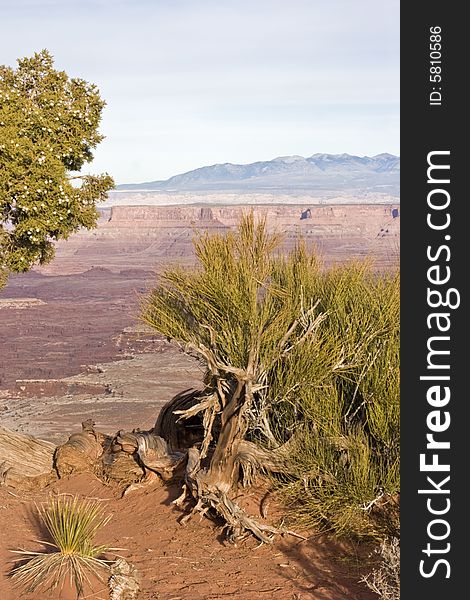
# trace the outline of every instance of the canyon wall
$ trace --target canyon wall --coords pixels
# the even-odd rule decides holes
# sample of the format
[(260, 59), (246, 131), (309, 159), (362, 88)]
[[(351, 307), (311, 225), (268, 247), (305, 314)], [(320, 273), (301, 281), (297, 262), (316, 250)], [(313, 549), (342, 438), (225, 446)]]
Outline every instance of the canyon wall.
[(326, 205), (212, 206), (118, 206), (102, 209), (100, 221), (97, 228), (91, 231), (83, 231), (57, 246), (57, 260), (41, 270), (48, 274), (77, 273), (93, 267), (105, 267), (113, 270), (132, 269), (158, 270), (171, 262), (190, 264), (194, 262), (192, 240), (196, 231), (225, 231), (235, 228), (242, 214), (252, 208), (257, 216), (266, 216), (269, 229), (283, 233), (286, 248), (292, 247), (300, 235), (309, 243), (315, 244), (323, 254), (327, 263), (350, 258), (373, 257), (382, 267), (396, 262), (399, 250), (400, 204), (333, 204)]

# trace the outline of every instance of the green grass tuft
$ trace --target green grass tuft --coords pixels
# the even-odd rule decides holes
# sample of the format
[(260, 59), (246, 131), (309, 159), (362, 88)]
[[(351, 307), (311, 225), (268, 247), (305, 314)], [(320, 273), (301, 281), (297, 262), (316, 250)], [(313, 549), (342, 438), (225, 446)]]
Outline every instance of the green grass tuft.
[(49, 534), (52, 542), (42, 541), (49, 548), (42, 551), (34, 552), (20, 550), (14, 552), (30, 559), (13, 570), (11, 575), (14, 582), (32, 592), (38, 588), (53, 589), (64, 585), (67, 578), (77, 593), (77, 598), (83, 594), (85, 583), (91, 586), (90, 573), (102, 580), (102, 572), (108, 569), (107, 562), (101, 556), (111, 548), (103, 545), (95, 545), (94, 538), (99, 529), (108, 523), (111, 517), (104, 515), (102, 508), (97, 501), (56, 497), (48, 505), (37, 507), (39, 517)]

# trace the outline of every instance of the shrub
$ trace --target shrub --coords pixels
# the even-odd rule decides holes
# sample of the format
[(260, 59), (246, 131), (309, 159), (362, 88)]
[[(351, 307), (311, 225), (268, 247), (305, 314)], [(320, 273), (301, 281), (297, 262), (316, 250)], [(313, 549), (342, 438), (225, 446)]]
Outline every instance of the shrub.
[[(325, 273), (319, 271), (314, 275), (315, 297), (321, 298), (320, 307), (328, 314), (317, 332), (322, 341), (320, 351), (314, 354), (309, 347), (302, 347), (287, 368), (283, 368), (276, 379), (277, 395), (281, 400), (272, 416), (279, 436), (285, 440), (293, 433), (290, 456), (293, 467), (292, 476), (281, 481), (280, 490), (288, 505), (293, 506), (293, 519), (306, 525), (333, 529), (337, 533), (377, 537), (398, 534), (399, 450), (399, 275), (374, 274), (367, 265), (349, 264)], [(317, 375), (321, 365), (327, 366), (322, 378)]]
[[(319, 526), (350, 535), (382, 537), (396, 530), (396, 511), (399, 483), (399, 274), (376, 274), (369, 263), (352, 262), (326, 270), (316, 252), (309, 252), (301, 241), (292, 252), (281, 254), (278, 235), (268, 233), (265, 219), (256, 223), (252, 212), (243, 218), (237, 231), (222, 235), (202, 235), (194, 242), (200, 269), (169, 269), (163, 274), (156, 288), (146, 298), (143, 309), (146, 322), (202, 359), (206, 366), (205, 397), (197, 410), (203, 411), (206, 431), (204, 454), (209, 441), (216, 446), (210, 465), (217, 468), (218, 485), (223, 472), (225, 489), (232, 481), (229, 476), (236, 471), (229, 459), (241, 439), (247, 439), (287, 458), (288, 470), (278, 481), (279, 490), (292, 510), (293, 519), (308, 526)], [(217, 440), (218, 417), (222, 428)]]

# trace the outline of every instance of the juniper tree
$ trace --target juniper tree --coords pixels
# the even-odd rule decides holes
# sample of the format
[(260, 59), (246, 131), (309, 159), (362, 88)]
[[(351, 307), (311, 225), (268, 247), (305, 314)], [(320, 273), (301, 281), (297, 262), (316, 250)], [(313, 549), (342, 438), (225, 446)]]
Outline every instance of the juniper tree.
[(79, 175), (83, 165), (92, 160), (94, 150), (103, 138), (98, 129), (104, 104), (96, 86), (78, 78), (71, 78), (63, 71), (55, 70), (52, 55), (45, 49), (29, 58), (18, 59), (17, 69), (0, 65), (0, 288), (8, 272), (25, 272), (35, 265), (49, 262), (54, 257), (54, 242), (67, 237), (82, 227), (94, 228), (98, 215), (95, 203), (104, 199), (114, 184), (110, 175)]
[[(351, 264), (325, 271), (316, 253), (310, 253), (302, 243), (288, 254), (280, 253), (279, 236), (268, 232), (265, 219), (256, 223), (253, 213), (244, 216), (236, 232), (199, 236), (195, 241), (195, 252), (200, 265), (198, 269), (171, 268), (160, 275), (157, 285), (144, 300), (143, 319), (153, 328), (178, 342), (188, 353), (200, 358), (205, 368), (204, 389), (190, 407), (175, 404), (176, 414), (183, 420), (201, 414), (204, 433), (201, 445), (189, 449), (185, 484), (197, 502), (195, 510), (215, 509), (225, 520), (232, 539), (237, 540), (247, 529), (266, 542), (273, 530), (251, 519), (230, 499), (239, 480), (248, 481), (255, 470), (282, 471), (290, 502), (304, 523), (318, 525), (325, 523), (336, 530), (382, 534), (369, 517), (372, 507), (396, 494), (398, 485), (398, 276), (377, 276), (364, 264)], [(166, 433), (156, 423), (159, 435)], [(353, 525), (348, 529), (343, 516)]]

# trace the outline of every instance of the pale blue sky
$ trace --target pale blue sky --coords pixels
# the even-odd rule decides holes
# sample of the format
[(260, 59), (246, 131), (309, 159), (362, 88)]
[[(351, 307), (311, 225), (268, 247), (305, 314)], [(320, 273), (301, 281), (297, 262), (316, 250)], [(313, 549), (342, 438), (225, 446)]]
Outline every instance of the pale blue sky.
[(371, 155), (383, 152), (399, 153), (399, 0), (96, 0), (0, 0), (0, 63), (14, 65), (16, 59), (47, 47), (54, 55), (56, 67), (97, 84), (106, 103), (101, 129), (106, 137), (96, 152), (91, 172), (109, 171), (119, 183), (161, 179), (205, 165), (221, 162), (247, 163), (292, 154), (307, 156), (320, 152)]

